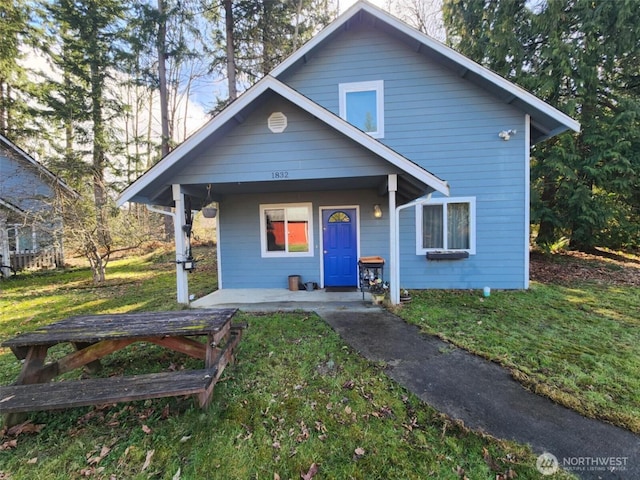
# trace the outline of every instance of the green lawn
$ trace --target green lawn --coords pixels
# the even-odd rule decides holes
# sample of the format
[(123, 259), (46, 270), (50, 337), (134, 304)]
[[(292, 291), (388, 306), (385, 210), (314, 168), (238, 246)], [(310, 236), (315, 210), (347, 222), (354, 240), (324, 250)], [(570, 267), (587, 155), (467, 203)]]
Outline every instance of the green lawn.
[[(227, 368), (214, 393), (212, 407), (204, 413), (189, 399), (169, 399), (33, 414), (33, 423), (17, 436), (5, 431), (0, 446), (0, 478), (22, 479), (117, 478), (203, 479), (298, 478), (317, 467), (317, 478), (382, 478), (495, 479), (497, 474), (524, 479), (540, 479), (531, 450), (513, 443), (500, 441), (470, 431), (440, 414), (384, 376), (381, 365), (371, 364), (356, 354), (317, 316), (301, 312), (240, 316), (250, 324), (239, 347), (236, 364)], [(637, 324), (630, 320), (630, 309), (637, 308), (637, 291), (594, 290), (595, 286), (560, 289), (537, 285), (529, 292), (495, 292), (483, 302), (477, 293), (414, 292), (414, 302), (399, 313), (429, 329), (464, 340), (472, 350), (481, 351), (494, 344), (492, 357), (514, 366), (541, 385), (553, 387), (570, 374), (576, 386), (584, 384), (583, 364), (591, 365), (592, 391), (599, 396), (611, 395), (614, 399), (601, 408), (613, 413), (618, 404), (629, 403), (619, 411), (637, 419), (633, 394), (630, 357), (637, 357)], [(0, 284), (0, 340), (72, 314), (177, 309), (174, 299), (174, 268), (170, 254), (156, 253), (112, 263), (106, 286), (94, 287), (88, 269), (23, 276)], [(105, 362), (105, 370), (123, 373), (195, 366), (194, 361), (154, 346), (133, 345)], [(210, 248), (195, 253), (202, 260), (190, 278), (191, 290), (199, 296), (216, 288), (215, 270)], [(21, 365), (7, 349), (0, 351), (0, 382), (11, 383)], [(587, 324), (598, 342), (581, 333)], [(615, 369), (617, 389), (606, 375)], [(557, 363), (567, 364), (564, 373), (557, 372)], [(605, 346), (614, 338), (615, 349)], [(570, 478), (564, 473), (551, 478)]]
[(530, 388), (588, 416), (606, 420), (640, 433), (640, 302), (640, 288), (581, 282), (568, 286), (533, 283), (528, 291), (493, 291), (488, 299), (479, 291), (415, 291), (412, 303), (398, 310), (398, 314), (409, 322), (420, 326), (424, 332), (436, 335), (456, 345), (495, 361), (510, 368), (514, 377)]

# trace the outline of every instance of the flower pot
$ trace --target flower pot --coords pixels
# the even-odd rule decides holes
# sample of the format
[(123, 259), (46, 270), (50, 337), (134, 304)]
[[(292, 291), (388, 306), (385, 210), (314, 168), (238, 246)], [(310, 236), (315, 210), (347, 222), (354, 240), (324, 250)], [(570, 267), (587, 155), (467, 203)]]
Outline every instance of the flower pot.
[(217, 213), (217, 208), (215, 207), (204, 207), (202, 210), (203, 217), (208, 218), (215, 218)]
[(372, 298), (372, 301), (374, 304), (379, 305), (383, 304), (385, 297), (385, 295), (383, 294), (377, 294), (373, 293), (371, 294)]

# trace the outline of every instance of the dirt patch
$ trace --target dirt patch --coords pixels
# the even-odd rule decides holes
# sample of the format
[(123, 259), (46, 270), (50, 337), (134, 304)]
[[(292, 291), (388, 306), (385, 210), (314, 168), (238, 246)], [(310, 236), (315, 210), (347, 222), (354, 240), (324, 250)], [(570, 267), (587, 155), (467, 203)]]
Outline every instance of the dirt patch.
[(640, 286), (640, 256), (624, 255), (603, 251), (598, 251), (594, 253), (574, 252), (565, 252), (548, 256), (537, 252), (531, 252), (530, 263), (530, 276), (531, 280), (543, 283), (568, 284), (574, 282), (592, 282), (613, 285)]

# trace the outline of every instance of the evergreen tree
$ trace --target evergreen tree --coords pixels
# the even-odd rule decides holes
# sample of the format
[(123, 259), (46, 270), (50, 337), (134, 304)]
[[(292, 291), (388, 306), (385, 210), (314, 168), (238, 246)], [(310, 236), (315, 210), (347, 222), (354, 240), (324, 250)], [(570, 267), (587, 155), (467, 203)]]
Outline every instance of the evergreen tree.
[[(238, 90), (245, 89), (268, 73), (321, 29), (332, 21), (338, 13), (334, 3), (327, 0), (290, 0), (277, 2), (270, 0), (223, 0), (224, 13), (219, 11), (218, 2), (211, 2), (206, 10), (207, 17), (218, 27), (211, 31), (214, 42), (208, 53), (211, 57), (211, 70), (225, 75), (229, 83), (228, 89), (229, 98), (233, 99)], [(221, 98), (216, 109), (220, 109), (229, 102)], [(219, 20), (224, 17), (224, 24)]]
[[(91, 263), (95, 281), (104, 281), (105, 270), (112, 248), (112, 241), (109, 225), (110, 215), (109, 186), (107, 181), (111, 158), (118, 153), (119, 140), (112, 128), (112, 118), (122, 113), (122, 104), (109, 93), (108, 84), (116, 63), (115, 59), (120, 45), (125, 10), (121, 2), (114, 0), (53, 0), (44, 4), (42, 12), (45, 16), (42, 22), (47, 23), (50, 41), (46, 45), (46, 50), (61, 73), (62, 79), (50, 78), (47, 98), (51, 118), (57, 119), (63, 124), (66, 137), (64, 163), (72, 170), (65, 173), (74, 180), (72, 184), (81, 190), (87, 181), (91, 187), (93, 216), (81, 215), (92, 227), (86, 229), (95, 236), (96, 241), (84, 243), (81, 247)], [(88, 151), (76, 151), (86, 146)], [(87, 164), (81, 163), (87, 158)]]
[(640, 139), (638, 124), (640, 101), (638, 94), (638, 57), (640, 45), (640, 11), (633, 0), (608, 1), (604, 0), (552, 0), (542, 3), (511, 0), (477, 0), (471, 1), (445, 0), (443, 11), (450, 41), (458, 50), (529, 90), (581, 122), (582, 129), (579, 134), (566, 133), (536, 146), (532, 157), (533, 217), (539, 224), (538, 244), (550, 243), (562, 235), (570, 235), (572, 247), (588, 250), (596, 246), (625, 247), (639, 246), (639, 217), (637, 192), (640, 162), (636, 148)]
[(28, 125), (28, 87), (25, 68), (21, 65), (20, 60), (23, 55), (21, 48), (25, 41), (30, 29), (28, 22), (29, 10), (24, 0), (3, 0), (0, 4), (0, 134), (20, 143), (23, 137), (28, 135), (26, 129)]

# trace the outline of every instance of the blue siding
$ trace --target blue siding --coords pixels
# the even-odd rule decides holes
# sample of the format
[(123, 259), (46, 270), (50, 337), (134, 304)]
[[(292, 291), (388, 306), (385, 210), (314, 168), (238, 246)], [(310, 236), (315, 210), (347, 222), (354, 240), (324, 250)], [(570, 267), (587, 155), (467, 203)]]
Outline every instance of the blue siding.
[(35, 169), (21, 161), (16, 160), (0, 149), (0, 198), (4, 199), (21, 209), (27, 211), (33, 211), (41, 209), (47, 204), (46, 198), (53, 198), (54, 192), (47, 182), (43, 180)]
[[(381, 199), (374, 190), (353, 190), (349, 191), (281, 193), (265, 195), (240, 195), (230, 196), (220, 203), (220, 252), (222, 259), (222, 280), (223, 288), (287, 288), (289, 275), (301, 275), (303, 281), (312, 281), (321, 283), (320, 220), (320, 207), (360, 205), (359, 232), (360, 256), (378, 255), (388, 259), (389, 245), (388, 233), (389, 229), (387, 207), (382, 205), (384, 214), (383, 219), (377, 220), (373, 218), (372, 211), (373, 204), (381, 203)], [(261, 258), (259, 210), (260, 204), (313, 202), (313, 249), (314, 253), (313, 257), (269, 258)]]
[[(286, 100), (279, 97), (273, 99), (254, 111), (247, 119), (220, 139), (216, 144), (192, 160), (175, 178), (176, 183), (187, 184), (264, 181), (272, 181), (272, 171), (287, 171), (291, 180), (383, 175), (398, 172), (396, 168)], [(288, 128), (282, 133), (273, 133), (268, 129), (267, 120), (272, 113), (281, 111), (288, 117)]]
[[(346, 82), (384, 80), (385, 110), (385, 137), (379, 140), (449, 183), (452, 197), (477, 197), (476, 254), (465, 260), (447, 261), (427, 261), (423, 255), (416, 255), (415, 211), (409, 208), (401, 214), (401, 285), (407, 288), (480, 288), (486, 285), (496, 288), (523, 288), (525, 284), (525, 268), (528, 252), (525, 220), (527, 193), (525, 118), (521, 112), (497, 99), (455, 73), (440, 66), (396, 39), (379, 31), (353, 28), (337, 34), (332, 40), (309, 56), (307, 63), (284, 73), (281, 80), (331, 111), (338, 113), (338, 84)], [(515, 128), (518, 132), (508, 143), (498, 138), (498, 131)]]

